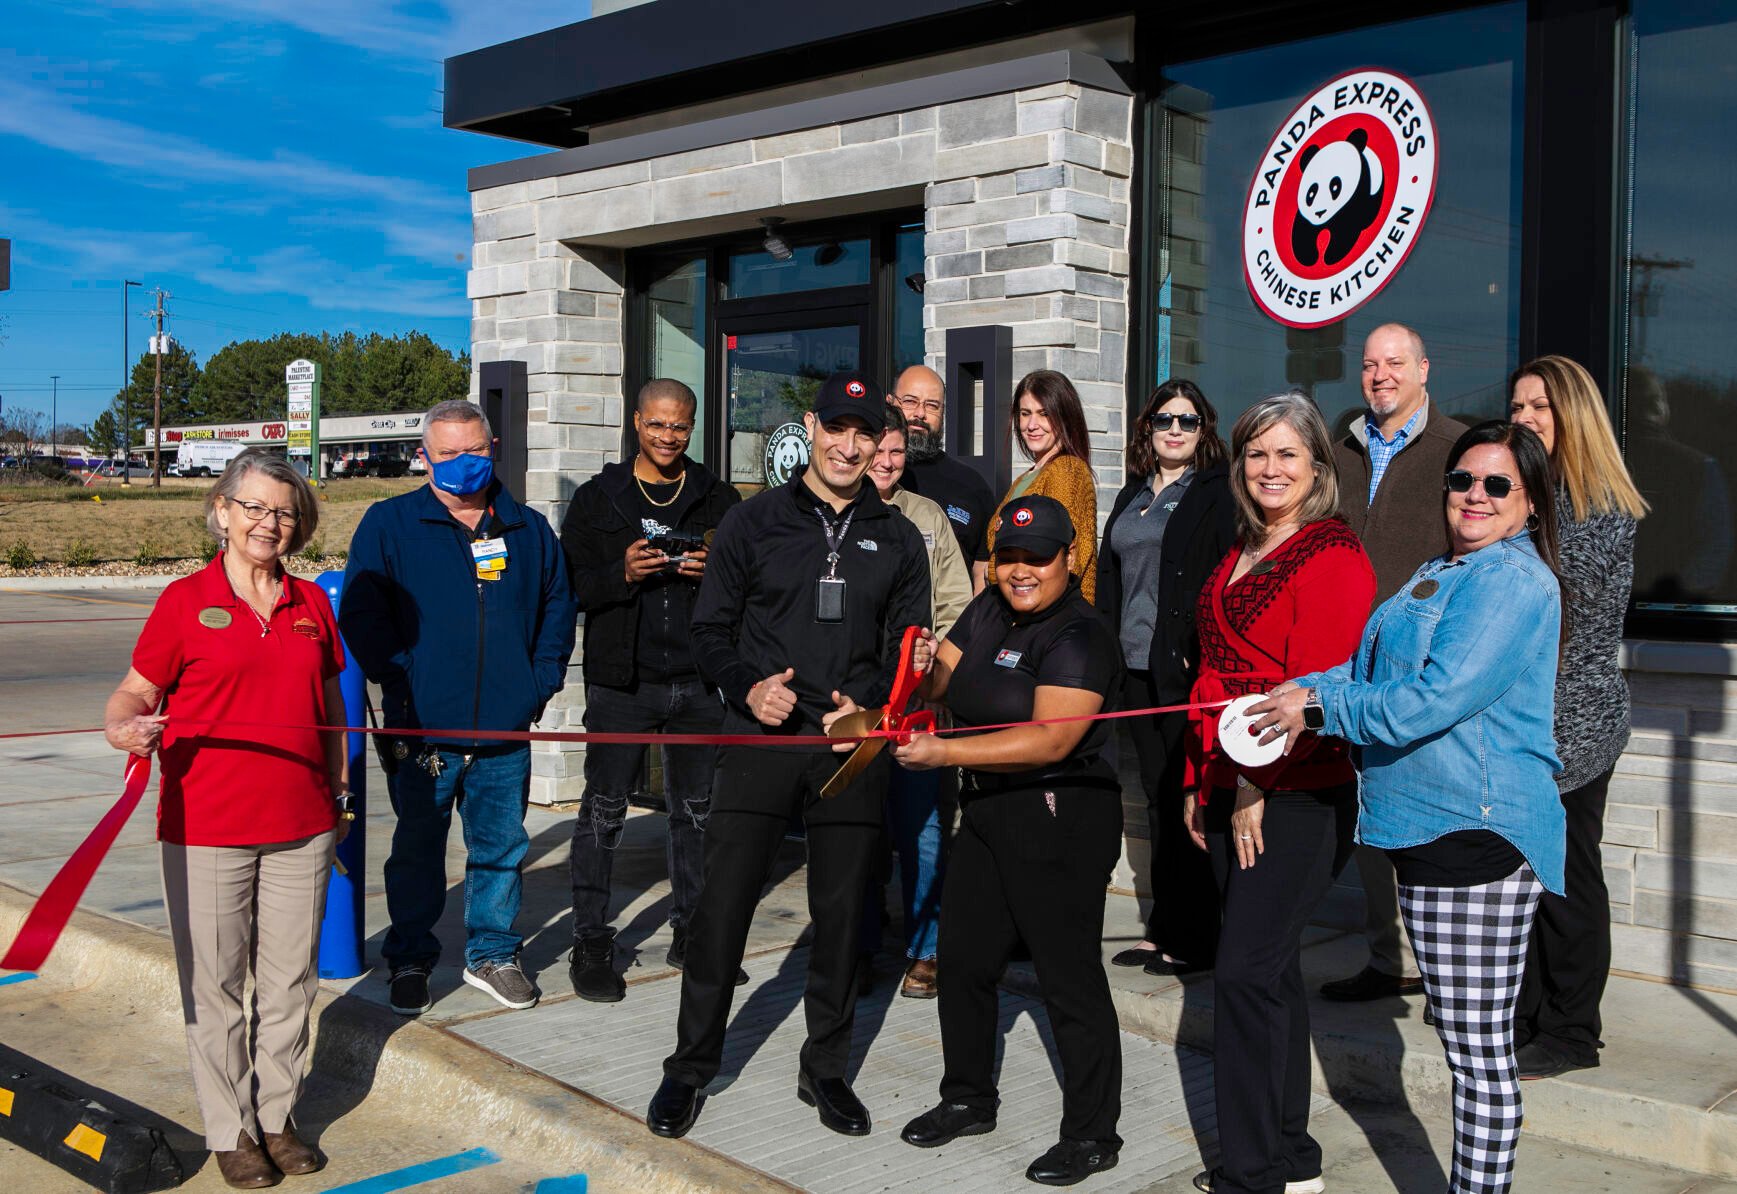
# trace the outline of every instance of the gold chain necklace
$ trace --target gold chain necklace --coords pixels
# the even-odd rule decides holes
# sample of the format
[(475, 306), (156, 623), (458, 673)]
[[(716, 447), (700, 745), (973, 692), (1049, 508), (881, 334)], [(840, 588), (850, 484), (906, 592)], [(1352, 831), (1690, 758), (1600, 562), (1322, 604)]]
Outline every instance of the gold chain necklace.
[(675, 493), (668, 499), (664, 501), (657, 501), (647, 490), (645, 483), (634, 470), (634, 479), (642, 495), (648, 503), (655, 507), (663, 508), (674, 504), (679, 498), (684, 487), (686, 474), (684, 470), (677, 480)]

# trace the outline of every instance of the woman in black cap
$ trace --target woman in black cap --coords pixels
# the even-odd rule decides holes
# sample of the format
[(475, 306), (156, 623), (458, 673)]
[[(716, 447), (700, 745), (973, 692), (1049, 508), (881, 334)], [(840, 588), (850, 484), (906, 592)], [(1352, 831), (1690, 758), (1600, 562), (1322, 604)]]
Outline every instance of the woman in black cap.
[(945, 1067), (938, 1106), (907, 1124), (901, 1138), (923, 1148), (994, 1130), (998, 1098), (994, 1082), (999, 977), (1019, 940), (1030, 949), (1060, 1057), (1064, 1091), (1060, 1141), (1026, 1170), (1030, 1181), (1068, 1186), (1117, 1163), (1121, 1066), (1117, 1020), (1099, 952), (1107, 884), (1119, 854), (1123, 807), (1114, 768), (1105, 757), (1111, 730), (1105, 721), (1072, 720), (971, 733), (969, 727), (1089, 717), (1103, 710), (1121, 682), (1120, 649), (1070, 573), (1076, 554), (1075, 529), (1063, 504), (1047, 496), (1011, 500), (1001, 511), (995, 539), (996, 583), (973, 600), (935, 653), (920, 695), (946, 702), (963, 734), (948, 738), (919, 734), (893, 752), (906, 769), (961, 766), (961, 814), (942, 903), (939, 1008)]

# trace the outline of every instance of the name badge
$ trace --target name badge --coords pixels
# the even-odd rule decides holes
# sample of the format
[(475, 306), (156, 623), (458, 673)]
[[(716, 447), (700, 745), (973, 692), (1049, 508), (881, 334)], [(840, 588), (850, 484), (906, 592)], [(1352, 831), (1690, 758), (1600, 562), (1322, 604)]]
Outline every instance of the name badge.
[(1017, 667), (1023, 657), (1023, 652), (1007, 649), (1003, 649), (998, 652), (993, 664), (1000, 667), (1011, 668)]
[(473, 561), (478, 578), (486, 580), (498, 580), (507, 565), (508, 559), (507, 547), (503, 538), (496, 537), (471, 542)]

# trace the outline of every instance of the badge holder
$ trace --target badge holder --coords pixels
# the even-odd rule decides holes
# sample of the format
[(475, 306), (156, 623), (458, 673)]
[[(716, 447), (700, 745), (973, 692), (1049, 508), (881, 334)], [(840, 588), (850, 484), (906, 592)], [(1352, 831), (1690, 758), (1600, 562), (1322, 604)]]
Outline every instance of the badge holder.
[(888, 735), (869, 738), (859, 744), (839, 769), (821, 788), (820, 797), (829, 799), (842, 793), (884, 748), (890, 738), (901, 746), (915, 733), (932, 732), (936, 729), (935, 713), (929, 709), (906, 713), (924, 673), (916, 670), (914, 662), (915, 647), (921, 636), (921, 627), (911, 626), (906, 629), (901, 645), (899, 667), (888, 703), (879, 710), (860, 710), (837, 720), (828, 731), (830, 737), (853, 738), (879, 732)]

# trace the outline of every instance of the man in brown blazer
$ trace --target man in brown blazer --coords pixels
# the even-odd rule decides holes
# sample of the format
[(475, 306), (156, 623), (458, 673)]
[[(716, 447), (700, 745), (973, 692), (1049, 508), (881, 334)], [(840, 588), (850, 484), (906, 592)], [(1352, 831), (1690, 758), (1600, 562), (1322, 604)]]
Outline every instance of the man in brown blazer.
[[(1423, 562), (1449, 550), (1442, 495), (1449, 452), (1467, 426), (1433, 409), (1425, 389), (1430, 368), (1421, 336), (1405, 324), (1390, 323), (1374, 328), (1365, 341), (1361, 383), (1368, 410), (1333, 450), (1340, 481), (1340, 513), (1360, 537), (1377, 573), (1377, 605), (1397, 592)], [(1369, 962), (1357, 975), (1324, 983), (1320, 993), (1330, 1000), (1355, 1001), (1421, 993), (1422, 982), (1402, 928), (1393, 866), (1382, 850), (1359, 845), (1355, 856), (1365, 895)]]

